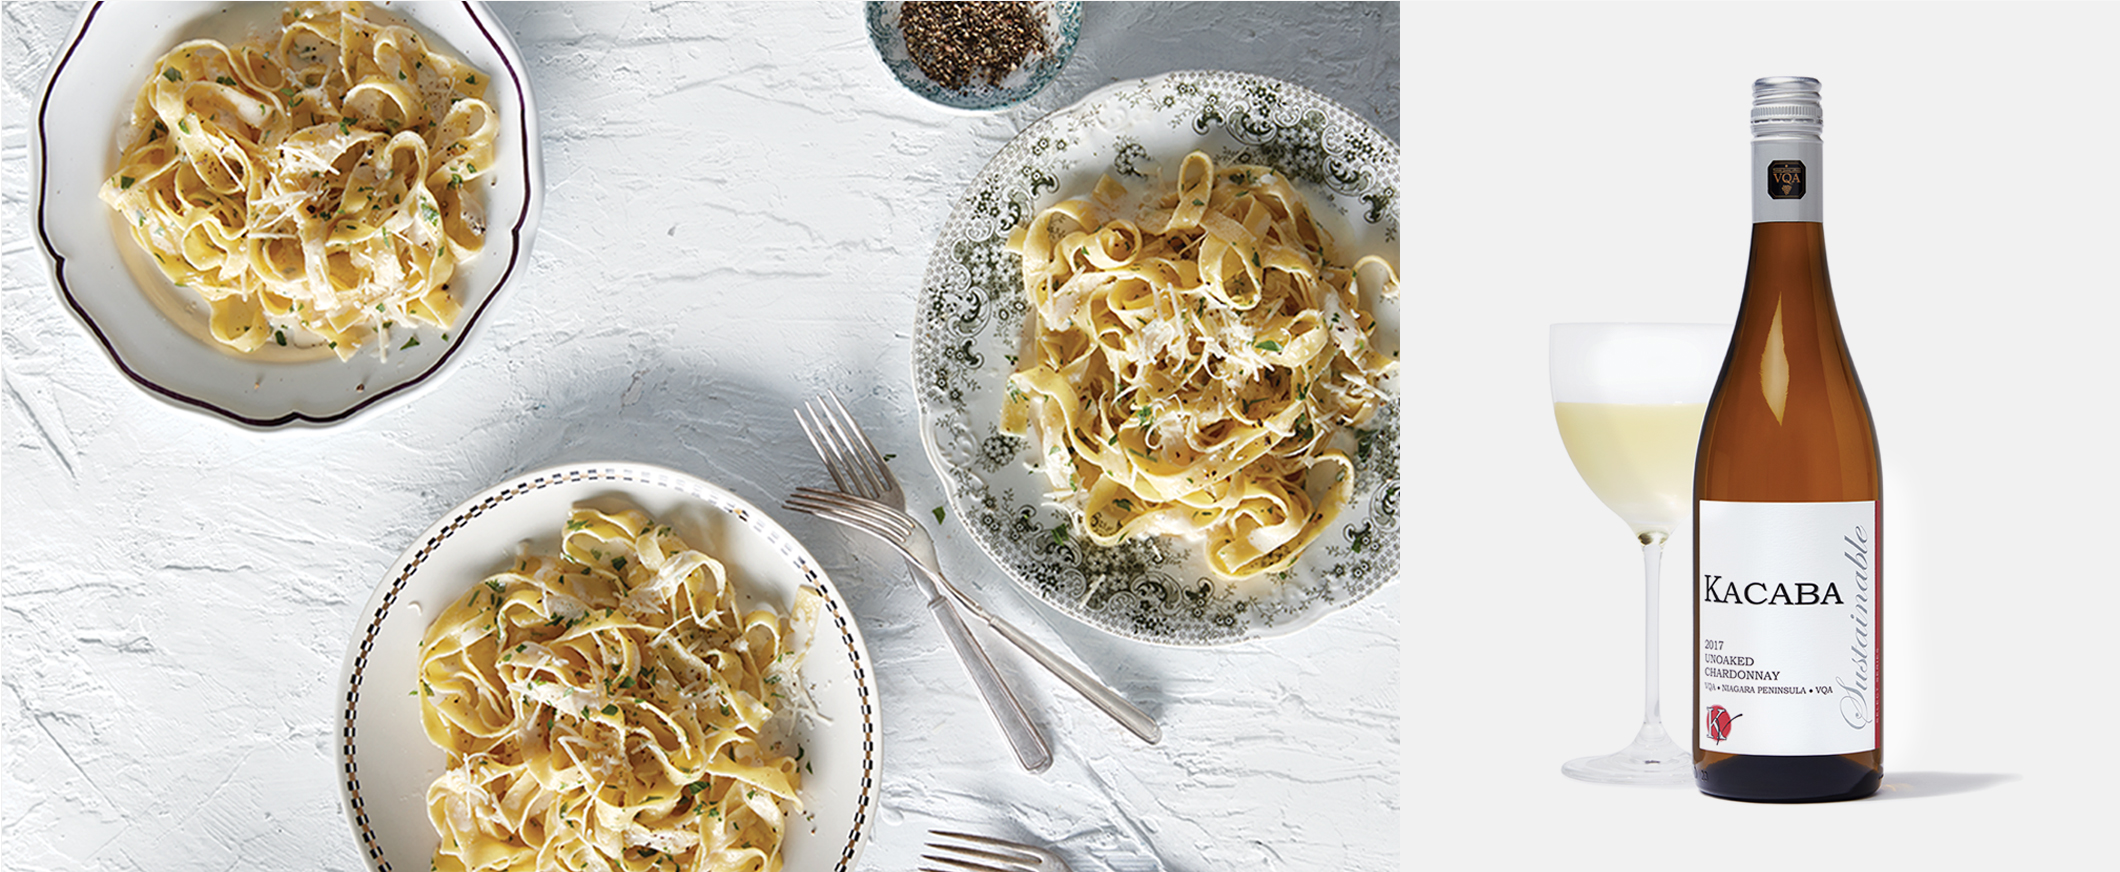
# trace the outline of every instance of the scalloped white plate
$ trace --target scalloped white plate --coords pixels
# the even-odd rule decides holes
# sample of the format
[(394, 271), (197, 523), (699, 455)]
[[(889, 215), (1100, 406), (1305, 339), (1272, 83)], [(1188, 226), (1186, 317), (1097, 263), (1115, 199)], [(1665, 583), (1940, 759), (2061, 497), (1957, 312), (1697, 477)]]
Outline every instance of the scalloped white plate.
[(349, 644), (342, 671), (340, 790), (359, 847), (377, 872), (428, 869), (438, 838), (427, 816), (425, 790), (445, 768), (445, 755), (424, 736), (416, 694), (418, 646), (430, 621), (471, 587), (512, 563), (520, 546), (554, 553), (569, 509), (582, 501), (604, 508), (636, 507), (675, 529), (687, 543), (723, 561), (740, 594), (788, 613), (797, 589), (806, 587), (824, 599), (813, 626), (793, 628), (793, 638), (809, 637), (799, 678), (815, 706), (815, 717), (793, 715), (785, 735), (804, 748), (803, 812), (791, 815), (783, 849), (784, 869), (849, 871), (866, 843), (876, 807), (882, 735), (873, 663), (850, 609), (814, 558), (769, 516), (724, 489), (682, 472), (632, 462), (567, 464), (519, 476), (470, 498), (427, 529), (392, 566), (369, 599)]
[[(1107, 173), (1138, 190), (1156, 183), (1192, 150), (1205, 150), (1220, 163), (1271, 165), (1300, 189), (1348, 262), (1373, 253), (1399, 266), (1399, 147), (1364, 120), (1313, 91), (1268, 77), (1233, 72), (1178, 72), (1112, 85), (1027, 127), (973, 179), (939, 234), (919, 298), (913, 366), (924, 441), (955, 512), (987, 553), (1032, 594), (1071, 616), (1117, 635), (1164, 644), (1219, 644), (1289, 633), (1359, 600), (1398, 574), (1399, 402), (1395, 395), (1362, 434), (1346, 434), (1356, 466), (1354, 496), (1344, 512), (1287, 572), (1231, 584), (1214, 580), (1197, 545), (1169, 537), (1143, 537), (1109, 548), (1066, 534), (1063, 510), (1043, 500), (1045, 480), (1026, 460), (1028, 441), (999, 434), (996, 427), (1026, 314), (1019, 259), (1004, 247), (1010, 231), (1059, 199), (1089, 191)], [(1394, 353), (1399, 347), (1399, 302), (1367, 298), (1379, 322), (1374, 345)]]
[(96, 192), (118, 160), (118, 135), (155, 60), (182, 40), (209, 36), (229, 43), (277, 24), (280, 3), (91, 4), (82, 13), (46, 84), (31, 145), (37, 180), (35, 215), (39, 241), (62, 299), (127, 378), (159, 398), (254, 428), (330, 424), (437, 382), (460, 359), (476, 325), (499, 293), (526, 263), (544, 195), (539, 136), (527, 74), (513, 41), (481, 3), (375, 3), (457, 56), (493, 75), (489, 98), (503, 118), (496, 169), (484, 194), (489, 223), (485, 249), (451, 280), (465, 311), (450, 331), (422, 328), (419, 345), (380, 357), (371, 346), (343, 363), (331, 354), (301, 355), (274, 350), (245, 356), (222, 350), (205, 333), (206, 308), (192, 293), (173, 287), (138, 248)]

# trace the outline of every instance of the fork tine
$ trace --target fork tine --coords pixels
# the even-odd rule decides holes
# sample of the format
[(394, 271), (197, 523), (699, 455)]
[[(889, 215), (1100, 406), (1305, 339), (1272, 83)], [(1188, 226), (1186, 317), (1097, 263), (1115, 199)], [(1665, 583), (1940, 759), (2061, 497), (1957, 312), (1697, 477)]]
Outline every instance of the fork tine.
[(816, 438), (821, 444), (820, 453), (841, 491), (864, 496), (873, 496), (880, 492), (873, 485), (873, 477), (868, 474), (863, 458), (845, 435), (845, 426), (821, 396), (808, 408), (816, 431)]
[(874, 518), (863, 515), (856, 511), (821, 504), (790, 501), (786, 507), (802, 512), (867, 533), (885, 540), (886, 544), (903, 545), (903, 537), (893, 530), (883, 527)]
[[(1034, 862), (1041, 859), (1026, 846), (1019, 843), (984, 835), (935, 829), (930, 829), (931, 835), (963, 841), (993, 848), (998, 848), (1013, 852), (1013, 858), (1021, 862)], [(973, 849), (929, 843), (931, 847), (978, 852)]]
[(817, 499), (800, 494), (794, 494), (784, 501), (784, 506), (791, 509), (824, 518), (865, 527), (873, 526), (872, 520), (861, 516), (832, 502)]
[[(949, 857), (923, 854), (921, 859), (946, 864), (960, 870), (969, 870), (969, 872), (1023, 872), (1027, 869), (1032, 868), (1013, 864), (1007, 867), (995, 866)], [(920, 872), (947, 872), (947, 870), (938, 870), (931, 867), (922, 867)]]
[(835, 395), (826, 394), (825, 398), (837, 414), (833, 421), (854, 460), (869, 479), (875, 491), (861, 495), (881, 500), (883, 494), (898, 489), (898, 485), (883, 458), (857, 422)]
[(910, 516), (901, 509), (887, 505), (875, 499), (841, 491), (834, 491), (804, 486), (798, 486), (793, 493), (808, 499), (843, 507), (864, 509), (885, 517)]
[(850, 483), (841, 489), (846, 492), (866, 497), (874, 497), (881, 493), (873, 476), (869, 474), (865, 457), (855, 450), (851, 440), (846, 435), (844, 424), (833, 412), (831, 408), (821, 401), (819, 407), (823, 410), (820, 419), (826, 426), (827, 440), (834, 445), (836, 458), (844, 465)]
[[(998, 852), (949, 843), (928, 842), (927, 847), (937, 850), (959, 854), (978, 860), (1016, 864), (1037, 862), (1037, 857), (1016, 852)], [(930, 859), (946, 859), (940, 857)]]
[(994, 869), (1027, 872), (1034, 870), (1054, 869), (1058, 872), (1064, 872), (1065, 867), (1049, 854), (1029, 846), (997, 838), (968, 833), (931, 829), (930, 835), (966, 844), (956, 844), (949, 841), (928, 842), (926, 847), (959, 855), (970, 859), (959, 859), (947, 856), (922, 855), (924, 859), (953, 864), (965, 869), (984, 871)]
[(884, 536), (895, 542), (902, 542), (911, 530), (910, 522), (900, 513), (891, 512), (869, 501), (847, 495), (800, 487), (784, 504), (788, 508), (861, 528), (875, 535)]
[(816, 428), (815, 440), (819, 444), (819, 450), (840, 489), (845, 492), (872, 497), (880, 496), (883, 490), (870, 470), (868, 460), (847, 434), (851, 421), (842, 417), (845, 413), (842, 405), (836, 409), (826, 401), (833, 396), (828, 394), (816, 399), (814, 407), (806, 404)]
[(828, 450), (823, 431), (824, 426), (821, 419), (812, 422), (816, 414), (806, 402), (795, 410), (795, 415), (806, 436), (839, 489), (847, 490), (847, 483), (841, 472), (840, 464), (834, 462), (834, 452)]

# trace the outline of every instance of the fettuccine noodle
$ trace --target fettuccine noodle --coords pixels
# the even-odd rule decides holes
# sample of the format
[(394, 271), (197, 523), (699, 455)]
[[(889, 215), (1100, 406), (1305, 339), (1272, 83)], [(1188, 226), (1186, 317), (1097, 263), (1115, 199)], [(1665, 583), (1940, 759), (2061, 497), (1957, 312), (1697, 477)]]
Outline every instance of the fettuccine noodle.
[(801, 762), (766, 745), (761, 733), (795, 679), (800, 659), (785, 649), (786, 621), (768, 608), (741, 613), (722, 563), (690, 547), (637, 510), (609, 513), (577, 506), (566, 523), (559, 556), (523, 556), (514, 568), (486, 579), (438, 617), (423, 638), (419, 669), (422, 721), (429, 740), (447, 752), (448, 767), (427, 792), (430, 819), (440, 837), (433, 867), (440, 872), (499, 870), (658, 870), (772, 872), (781, 868), (780, 847), (789, 810), (800, 808)]
[(1340, 428), (1363, 425), (1383, 400), (1384, 381), (1397, 370), (1396, 356), (1371, 347), (1374, 317), (1361, 306), (1360, 281), (1379, 280), (1383, 295), (1396, 297), (1398, 280), (1389, 263), (1372, 256), (1344, 266), (1297, 191), (1267, 166), (1219, 166), (1197, 151), (1182, 160), (1175, 185), (1135, 203), (1123, 186), (1106, 176), (1090, 196), (1066, 200), (1040, 213), (1009, 242), (1022, 256), (1023, 279), (1034, 321), (1030, 346), (1012, 377), (1000, 429), (1014, 435), (1036, 434), (1053, 494), (1095, 542), (1108, 545), (1145, 533), (1204, 534), (1208, 566), (1223, 579), (1239, 579), (1286, 569), (1329, 524), (1351, 494), (1353, 463), (1333, 439)]
[(420, 321), (447, 329), (461, 311), (448, 286), (458, 264), (482, 250), (485, 226), (481, 207), (467, 186), (493, 170), (498, 117), (485, 98), (488, 74), (430, 47), (416, 32), (350, 2), (291, 5), (271, 41), (259, 36), (232, 46), (205, 38), (182, 43), (157, 60), (136, 101), (118, 167), (98, 192), (172, 283), (198, 293), (212, 307), (208, 328), (214, 340), (237, 352), (253, 352), (265, 344), (328, 345), (343, 360), (373, 336), (387, 354), (394, 326)]

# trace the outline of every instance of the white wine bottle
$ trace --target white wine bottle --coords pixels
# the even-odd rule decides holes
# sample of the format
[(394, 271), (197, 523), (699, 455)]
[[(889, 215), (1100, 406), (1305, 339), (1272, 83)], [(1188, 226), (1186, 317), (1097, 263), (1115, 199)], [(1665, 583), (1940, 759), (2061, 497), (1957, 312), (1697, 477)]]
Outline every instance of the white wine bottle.
[(1840, 328), (1828, 276), (1822, 225), (1823, 166), (1818, 81), (1778, 76), (1755, 82), (1751, 171), (1754, 223), (1744, 292), (1732, 339), (1702, 426), (1694, 480), (1695, 558), (1694, 773), (1700, 790), (1715, 797), (1766, 802), (1853, 800), (1874, 793), (1880, 784), (1883, 728), (1881, 472), (1873, 422)]

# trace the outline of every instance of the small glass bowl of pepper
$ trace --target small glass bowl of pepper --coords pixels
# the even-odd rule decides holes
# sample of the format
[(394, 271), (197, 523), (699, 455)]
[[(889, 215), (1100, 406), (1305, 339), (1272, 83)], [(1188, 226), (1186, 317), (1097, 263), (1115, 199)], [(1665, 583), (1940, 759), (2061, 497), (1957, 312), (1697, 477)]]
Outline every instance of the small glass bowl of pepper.
[(870, 2), (865, 5), (868, 33), (879, 55), (900, 83), (915, 93), (944, 106), (971, 111), (999, 110), (1022, 102), (1048, 85), (1070, 58), (1080, 31), (1081, 3), (1034, 0), (1030, 2)]

